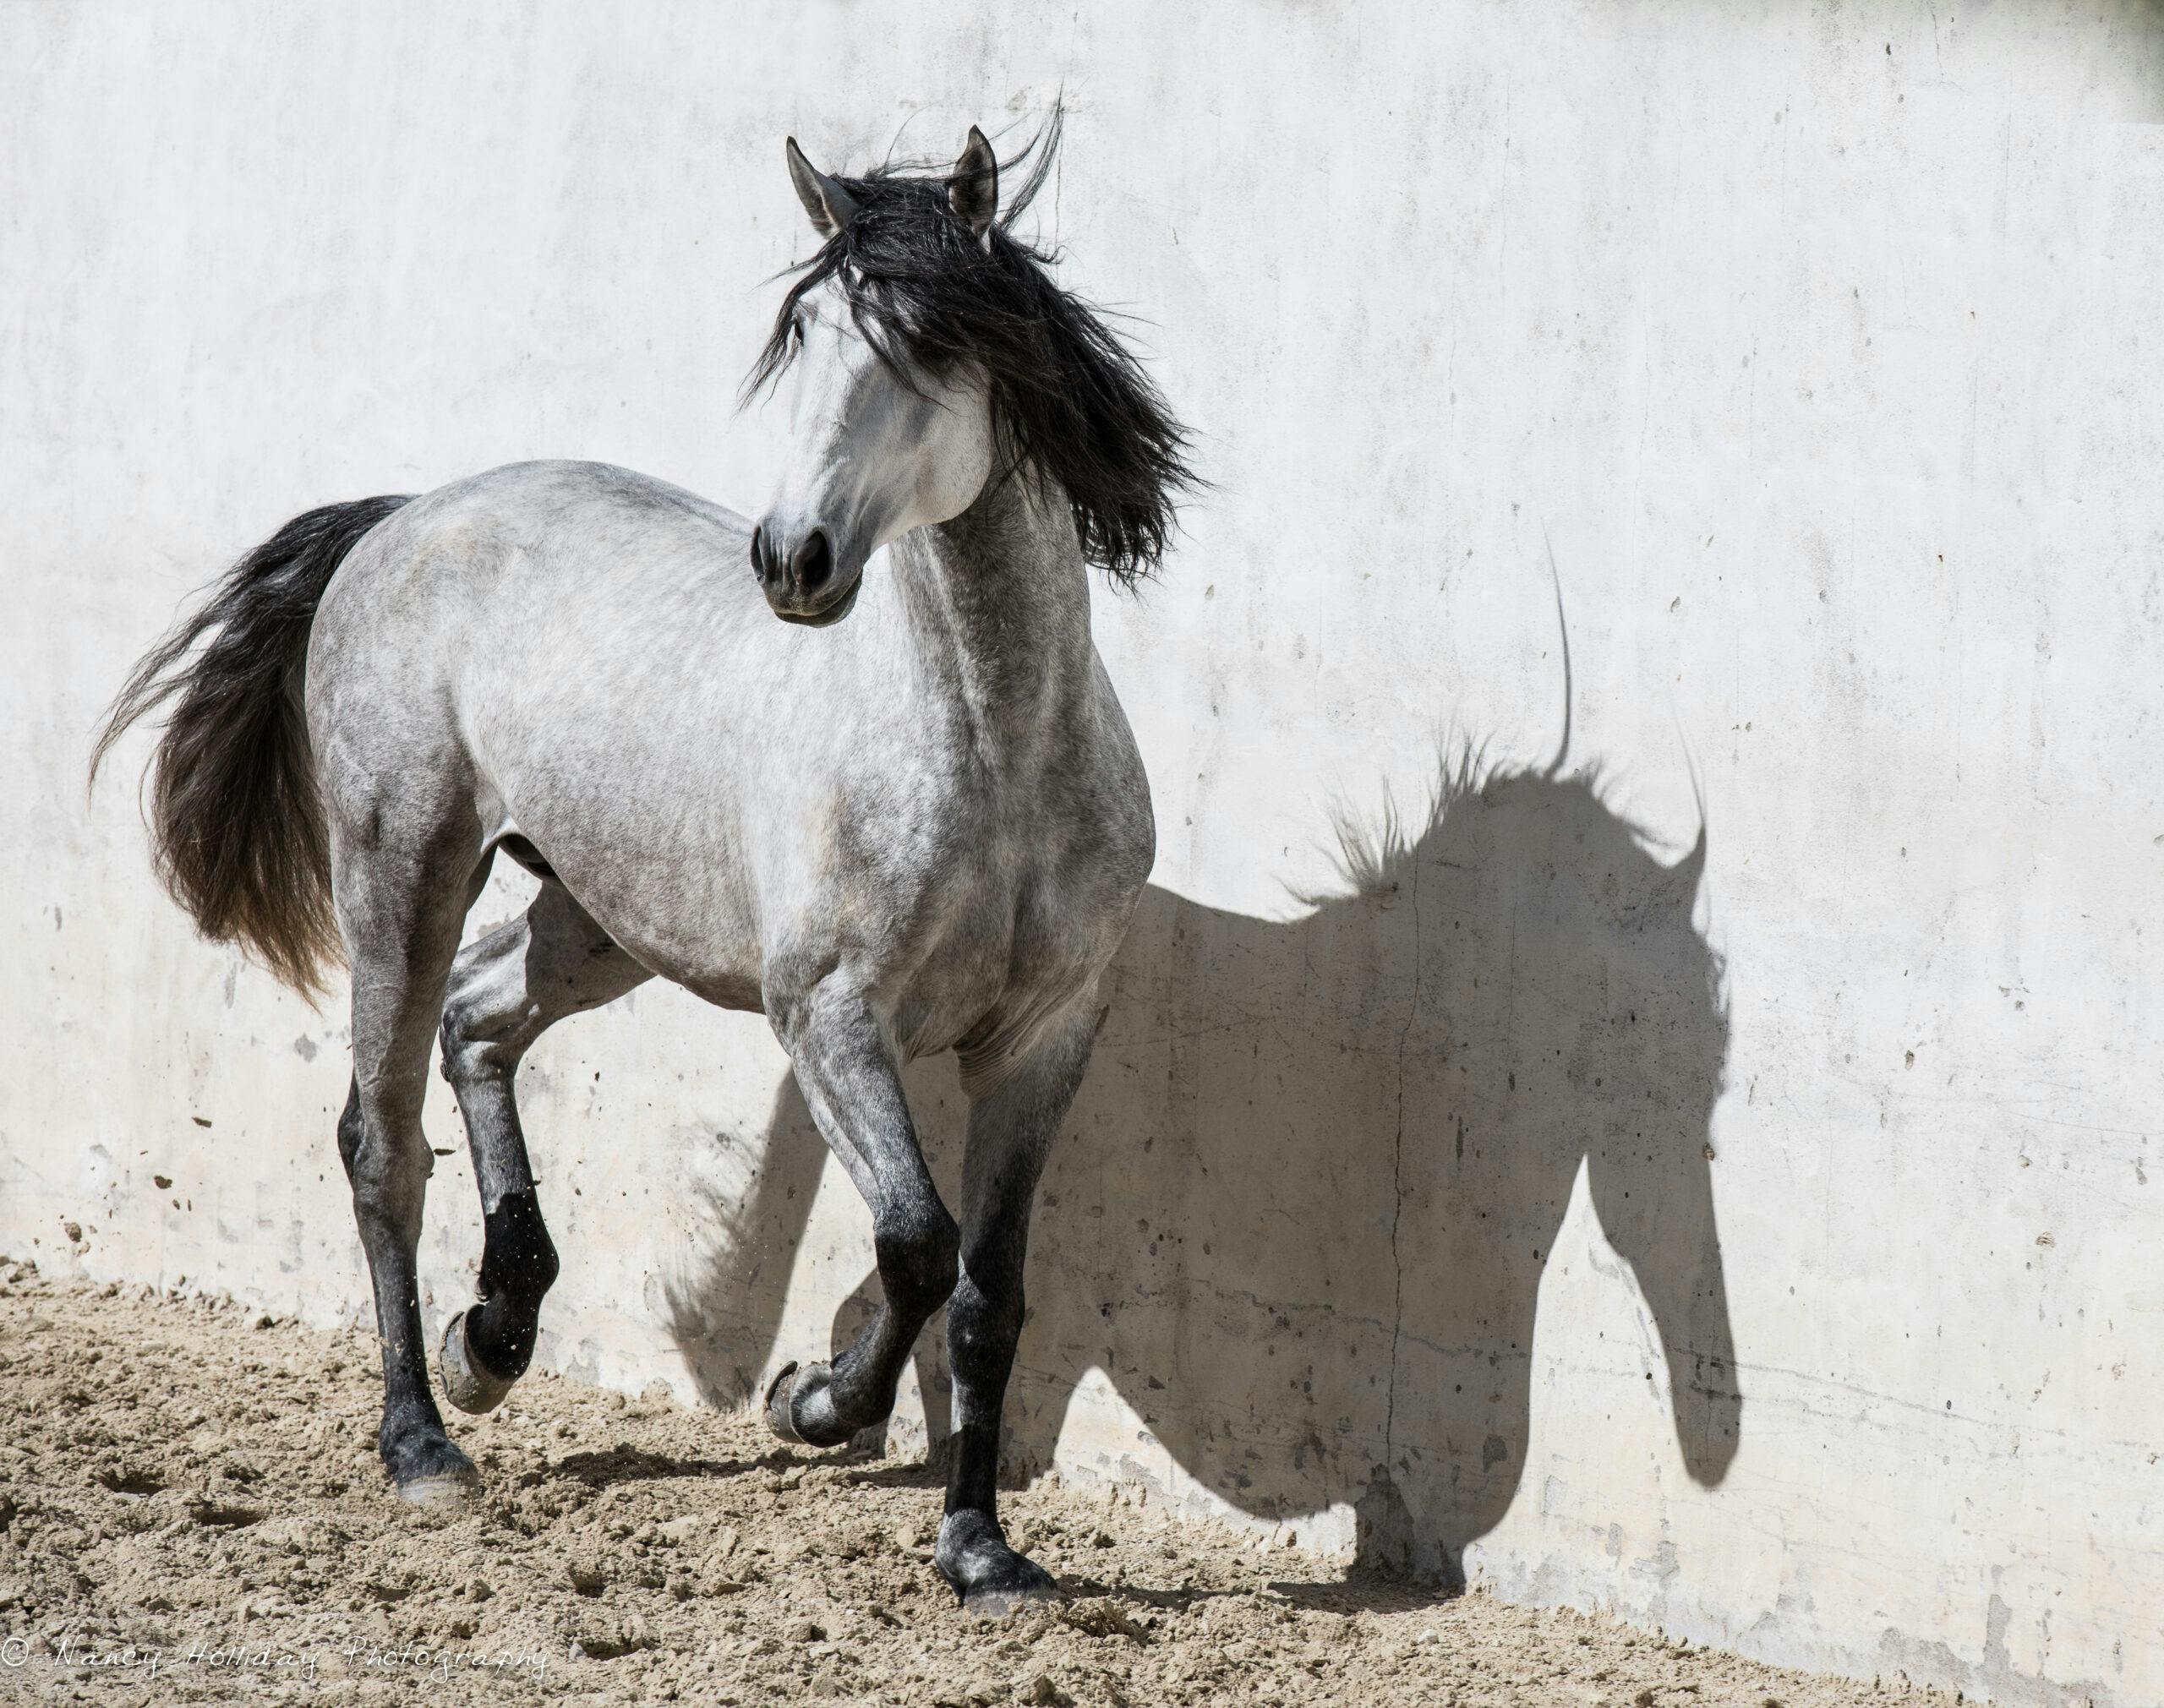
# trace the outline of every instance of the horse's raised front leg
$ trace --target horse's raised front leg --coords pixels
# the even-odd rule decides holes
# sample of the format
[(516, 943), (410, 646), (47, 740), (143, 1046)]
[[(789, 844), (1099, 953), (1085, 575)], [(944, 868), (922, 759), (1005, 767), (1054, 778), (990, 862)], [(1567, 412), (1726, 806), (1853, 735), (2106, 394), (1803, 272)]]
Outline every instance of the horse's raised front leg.
[(877, 1265), (885, 1297), (871, 1322), (833, 1363), (787, 1367), (768, 1389), (766, 1413), (771, 1428), (787, 1441), (822, 1447), (842, 1444), (859, 1430), (883, 1421), (892, 1411), (899, 1377), (926, 1320), (945, 1302), (955, 1283), (959, 1234), (925, 1165), (893, 1058), (879, 1027), (861, 996), (822, 987), (777, 1012), (775, 1026), (791, 1056), (799, 1087), (817, 1127), (872, 1212)]
[(934, 1554), (938, 1569), (965, 1606), (995, 1613), (1057, 1593), (1049, 1574), (1008, 1546), (995, 1511), (1004, 1395), (1024, 1317), (1023, 1274), (1034, 1192), (1046, 1154), (1080, 1082), (1095, 1037), (1095, 1014), (1087, 1011), (1074, 1018), (996, 1090), (973, 1102), (965, 1153), (961, 1274), (948, 1307), (948, 1347), (953, 1381), (952, 1422), (945, 1511)]
[(527, 1367), (536, 1342), (539, 1305), (559, 1271), (557, 1256), (542, 1217), (515, 1095), (516, 1071), (528, 1047), (556, 1021), (612, 1001), (651, 974), (616, 944), (558, 882), (549, 881), (522, 916), (464, 949), (454, 966), (442, 1017), (443, 1073), (454, 1089), (465, 1121), (486, 1230), (477, 1303), (446, 1325), (438, 1362), (445, 1394), (459, 1410), (483, 1414), (500, 1404)]

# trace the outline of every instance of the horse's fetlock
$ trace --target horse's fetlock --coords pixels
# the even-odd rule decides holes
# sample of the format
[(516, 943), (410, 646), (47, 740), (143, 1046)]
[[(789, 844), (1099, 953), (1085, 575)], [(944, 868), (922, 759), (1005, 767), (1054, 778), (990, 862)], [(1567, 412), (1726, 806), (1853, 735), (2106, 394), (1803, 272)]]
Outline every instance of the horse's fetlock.
[(534, 1309), (560, 1275), (560, 1263), (532, 1189), (510, 1192), (484, 1214), (484, 1247), (479, 1284), (484, 1299), (504, 1299)]

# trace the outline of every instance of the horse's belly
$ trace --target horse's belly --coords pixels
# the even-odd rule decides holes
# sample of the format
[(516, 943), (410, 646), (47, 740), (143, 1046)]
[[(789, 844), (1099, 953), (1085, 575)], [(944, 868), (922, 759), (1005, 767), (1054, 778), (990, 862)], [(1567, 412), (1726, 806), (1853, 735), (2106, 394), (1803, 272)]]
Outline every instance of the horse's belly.
[(762, 1007), (759, 932), (740, 872), (710, 845), (671, 849), (664, 838), (620, 836), (577, 815), (541, 811), (529, 816), (503, 813), (494, 840), (514, 843), (514, 858), (562, 885), (615, 942), (650, 971), (726, 1008), (758, 1012)]

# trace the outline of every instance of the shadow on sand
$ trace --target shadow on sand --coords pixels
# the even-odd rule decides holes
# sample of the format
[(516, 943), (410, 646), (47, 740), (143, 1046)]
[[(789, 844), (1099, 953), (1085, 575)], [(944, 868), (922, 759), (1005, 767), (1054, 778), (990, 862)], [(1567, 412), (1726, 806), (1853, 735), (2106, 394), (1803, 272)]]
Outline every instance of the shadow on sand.
[[(1584, 774), (1478, 768), (1469, 760), (1447, 766), (1425, 826), (1345, 837), (1347, 890), (1293, 923), (1270, 923), (1150, 890), (1105, 990), (1108, 1007), (1091, 1070), (1042, 1187), (1030, 1258), (1030, 1315), (1008, 1405), (1013, 1469), (1025, 1476), (1046, 1465), (1079, 1382), (1098, 1370), (1145, 1423), (1148, 1436), (1104, 1468), (1156, 1480), (1167, 1453), (1185, 1473), (1247, 1514), (1295, 1523), (1339, 1501), (1354, 1507), (1361, 1567), (1455, 1588), (1466, 1547), (1495, 1526), (1518, 1487), (1528, 1441), (1533, 1323), (1540, 1281), (1582, 1167), (1605, 1240), (1628, 1265), (1657, 1327), (1684, 1462), (1700, 1484), (1719, 1482), (1736, 1452), (1742, 1413), (1711, 1184), (1710, 1122), (1728, 1038), (1718, 961), (1692, 922), (1707, 841), (1664, 865)], [(706, 1398), (739, 1403), (777, 1354), (773, 1336), (825, 1152), (790, 1083), (763, 1137), (717, 1142), (737, 1160), (705, 1207), (714, 1236), (668, 1291), (675, 1335)], [(943, 1182), (954, 1177), (961, 1107), (948, 1064), (912, 1068), (911, 1101)], [(944, 1411), (937, 1331), (918, 1357), (928, 1411)], [(836, 1313), (833, 1345), (844, 1344), (875, 1280)]]

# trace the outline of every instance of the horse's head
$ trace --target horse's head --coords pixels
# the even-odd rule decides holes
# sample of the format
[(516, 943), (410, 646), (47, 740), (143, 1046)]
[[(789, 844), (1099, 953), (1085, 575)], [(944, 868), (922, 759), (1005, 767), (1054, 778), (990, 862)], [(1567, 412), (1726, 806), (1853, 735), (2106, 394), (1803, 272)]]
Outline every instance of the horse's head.
[[(993, 437), (984, 373), (966, 351), (927, 346), (898, 303), (901, 323), (882, 326), (861, 311), (865, 292), (879, 292), (876, 237), (908, 238), (932, 252), (919, 259), (946, 269), (988, 264), (988, 237), (997, 200), (997, 162), (987, 141), (975, 128), (943, 184), (915, 180), (944, 203), (908, 209), (915, 220), (898, 220), (885, 205), (906, 181), (889, 180), (873, 198), (813, 167), (791, 138), (786, 147), (790, 176), (808, 217), (828, 245), (788, 302), (778, 336), (787, 341), (790, 359), (790, 453), (775, 499), (751, 536), (751, 565), (777, 616), (821, 626), (848, 614), (871, 554), (914, 527), (950, 521), (973, 504), (993, 468)], [(887, 224), (886, 232), (851, 232), (856, 221)]]
[(786, 150), (792, 182), (822, 246), (797, 272), (746, 390), (791, 376), (790, 450), (774, 501), (752, 535), (751, 566), (777, 614), (798, 622), (831, 623), (847, 612), (870, 554), (915, 527), (949, 521), (971, 507), (989, 484), (1026, 470), (1051, 518), (1065, 510), (1079, 554), (1123, 582), (1150, 570), (1167, 545), (1177, 494), (1198, 483), (1185, 460), (1186, 436), (1130, 352), (1089, 304), (1053, 281), (1050, 254), (1012, 235), (1011, 225), (1046, 183), (1062, 125), (1057, 108), (1041, 132), (1004, 166), (1015, 179), (1002, 208), (1002, 164), (977, 128), (951, 168), (877, 167), (862, 177), (833, 177), (814, 168), (791, 139)]

